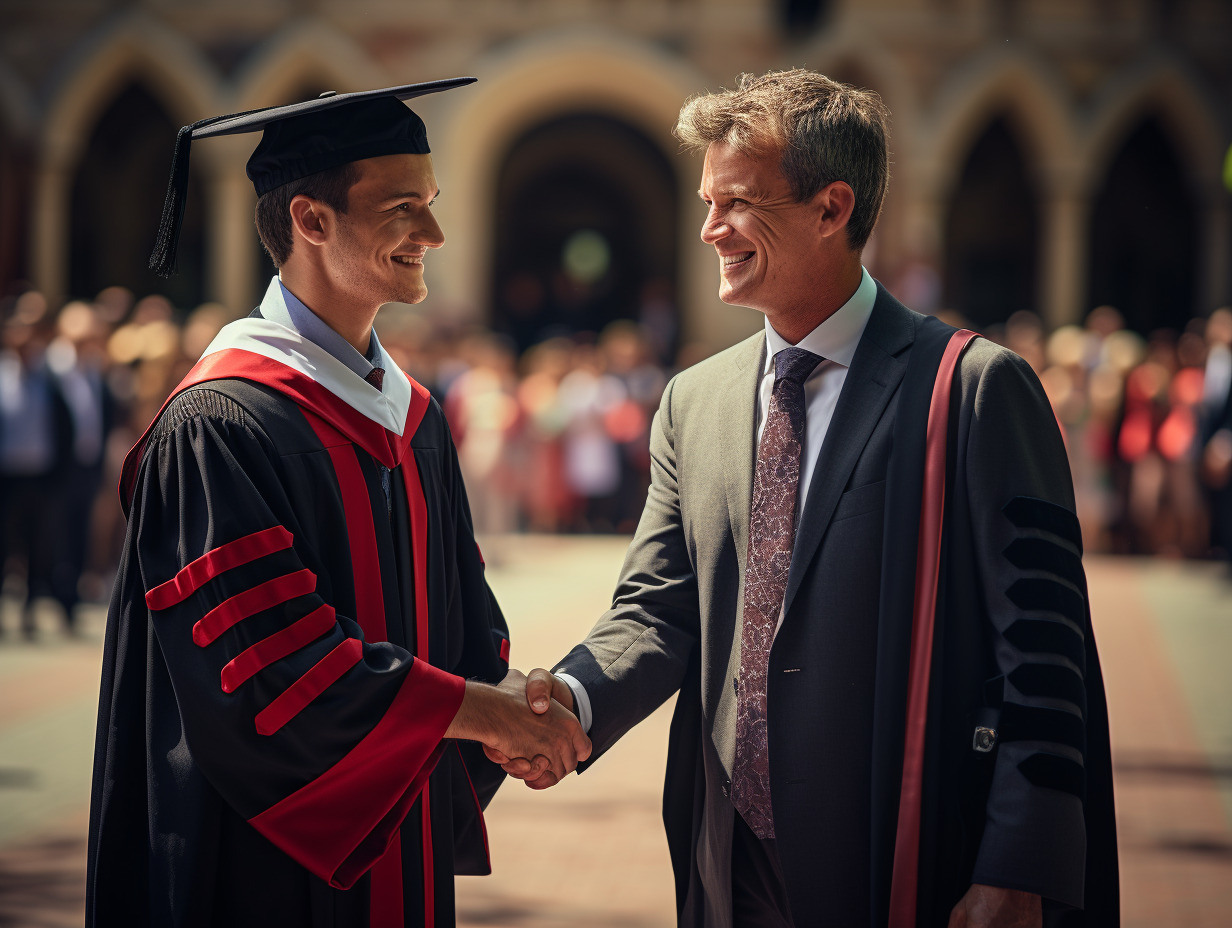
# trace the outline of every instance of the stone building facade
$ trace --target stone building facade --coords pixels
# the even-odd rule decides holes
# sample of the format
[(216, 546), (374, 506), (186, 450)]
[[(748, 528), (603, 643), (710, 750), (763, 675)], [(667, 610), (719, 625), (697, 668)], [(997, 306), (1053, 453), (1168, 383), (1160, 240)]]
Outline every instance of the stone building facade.
[(866, 261), (871, 271), (919, 309), (953, 308), (983, 326), (1030, 308), (1052, 325), (1080, 320), (1094, 304), (1117, 304), (1136, 330), (1175, 326), (1232, 300), (1232, 197), (1220, 178), (1232, 135), (1232, 4), (1218, 0), (232, 0), (0, 0), (0, 287), (6, 295), (31, 284), (55, 299), (87, 297), (109, 283), (168, 294), (181, 308), (216, 299), (238, 314), (254, 304), (270, 270), (251, 230), (254, 196), (242, 170), (253, 139), (228, 137), (194, 145), (192, 184), (178, 277), (162, 283), (143, 269), (158, 217), (176, 128), (199, 118), (342, 91), (472, 73), (478, 84), (416, 103), (428, 124), (442, 192), (437, 212), (449, 241), (430, 261), (428, 312), (454, 314), (508, 330), (523, 343), (560, 328), (591, 328), (659, 306), (675, 313), (684, 339), (719, 348), (758, 324), (749, 313), (718, 304), (713, 253), (696, 239), (704, 211), (695, 196), (700, 160), (680, 153), (670, 132), (680, 105), (692, 93), (731, 84), (738, 73), (804, 65), (881, 92), (893, 114), (891, 191)]

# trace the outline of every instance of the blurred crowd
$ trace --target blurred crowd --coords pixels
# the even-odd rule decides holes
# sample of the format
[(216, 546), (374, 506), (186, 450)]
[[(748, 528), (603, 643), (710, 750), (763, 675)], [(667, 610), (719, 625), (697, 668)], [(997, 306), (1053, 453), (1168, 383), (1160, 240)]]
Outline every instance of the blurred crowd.
[[(136, 300), (122, 288), (108, 288), (92, 302), (73, 301), (57, 309), (35, 290), (4, 301), (0, 372), (0, 559), (9, 593), (23, 603), (22, 631), (34, 635), (33, 602), (44, 597), (58, 602), (66, 631), (73, 633), (78, 602), (105, 600), (126, 528), (115, 489), (124, 456), (220, 328), (233, 316), (222, 306), (209, 303), (183, 315), (160, 295)], [(487, 539), (518, 532), (632, 532), (640, 513), (649, 479), (648, 430), (663, 389), (674, 370), (700, 359), (695, 348), (667, 360), (653, 331), (632, 321), (617, 321), (598, 333), (550, 338), (519, 354), (510, 339), (488, 330), (448, 326), (406, 308), (388, 307), (377, 319), (383, 345), (406, 371), (430, 389), (446, 412), (456, 442), (477, 532)], [(1183, 332), (1158, 331), (1145, 338), (1126, 329), (1115, 308), (1099, 307), (1080, 325), (1048, 332), (1036, 316), (1022, 312), (983, 333), (1025, 357), (1040, 376), (1067, 441), (1087, 551), (1195, 558), (1228, 557), (1232, 545), (1232, 309), (1192, 321)]]

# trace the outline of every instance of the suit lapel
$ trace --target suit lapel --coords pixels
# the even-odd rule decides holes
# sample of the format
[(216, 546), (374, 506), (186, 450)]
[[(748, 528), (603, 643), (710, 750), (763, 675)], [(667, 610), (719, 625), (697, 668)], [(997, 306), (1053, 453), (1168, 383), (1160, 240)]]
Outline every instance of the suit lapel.
[(721, 410), (720, 434), (716, 436), (723, 461), (729, 520), (741, 577), (745, 572), (753, 479), (756, 455), (756, 414), (758, 389), (766, 350), (765, 334), (760, 333), (750, 338), (737, 349), (734, 358), (735, 372), (723, 386), (721, 400), (716, 407)]
[(805, 509), (797, 533), (784, 601), (784, 615), (789, 610), (803, 577), (829, 525), (839, 498), (861, 453), (906, 370), (906, 359), (899, 356), (913, 341), (915, 328), (912, 314), (878, 284), (878, 293), (871, 316), (859, 343), (816, 463), (806, 499)]

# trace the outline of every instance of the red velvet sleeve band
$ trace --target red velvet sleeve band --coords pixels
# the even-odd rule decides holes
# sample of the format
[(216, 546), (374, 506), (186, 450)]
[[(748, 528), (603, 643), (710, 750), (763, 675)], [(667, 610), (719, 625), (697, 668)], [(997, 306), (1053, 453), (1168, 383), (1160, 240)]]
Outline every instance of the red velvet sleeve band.
[(263, 735), (272, 736), (362, 659), (362, 642), (354, 638), (347, 638), (327, 654), (276, 698), (256, 716), (256, 730)]
[(221, 674), (221, 689), (229, 694), (260, 671), (279, 660), (295, 652), (333, 629), (336, 620), (334, 609), (326, 603), (299, 620), (251, 646), (225, 665)]
[(164, 610), (182, 602), (207, 582), (224, 572), (275, 552), (291, 547), (293, 539), (292, 533), (282, 526), (275, 526), (240, 538), (215, 548), (186, 565), (170, 580), (155, 587), (146, 593), (146, 605), (153, 610)]
[(382, 854), (421, 790), (442, 750), (441, 741), (461, 703), (465, 687), (464, 679), (415, 659), (389, 709), (372, 730), (341, 761), (285, 799), (251, 819), (249, 823), (309, 871), (339, 888), (348, 889)]
[(277, 577), (230, 597), (193, 625), (193, 642), (201, 647), (208, 646), (226, 631), (241, 621), (258, 613), (312, 592), (316, 589), (316, 575), (309, 570), (305, 569)]

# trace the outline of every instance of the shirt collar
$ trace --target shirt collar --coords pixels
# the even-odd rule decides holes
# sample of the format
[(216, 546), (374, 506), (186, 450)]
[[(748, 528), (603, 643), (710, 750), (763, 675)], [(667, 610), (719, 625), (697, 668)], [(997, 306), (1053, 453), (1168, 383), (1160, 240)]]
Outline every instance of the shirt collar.
[[(850, 367), (858, 344), (872, 311), (876, 298), (876, 285), (866, 269), (862, 268), (861, 280), (855, 292), (847, 302), (798, 342), (797, 346), (845, 367)], [(793, 345), (774, 330), (767, 316), (765, 323), (765, 334), (768, 347), (763, 373), (772, 369), (774, 356), (780, 351)]]
[(274, 276), (260, 307), (261, 317), (291, 330), (317, 345), (362, 378), (366, 377), (382, 357), (383, 352), (374, 328), (371, 333), (371, 339), (367, 356), (363, 355), (300, 300), (284, 285), (279, 276)]

